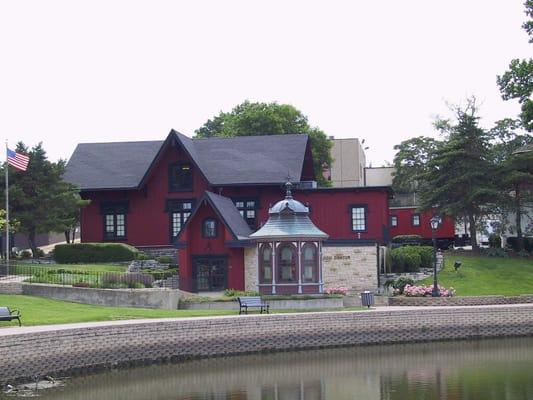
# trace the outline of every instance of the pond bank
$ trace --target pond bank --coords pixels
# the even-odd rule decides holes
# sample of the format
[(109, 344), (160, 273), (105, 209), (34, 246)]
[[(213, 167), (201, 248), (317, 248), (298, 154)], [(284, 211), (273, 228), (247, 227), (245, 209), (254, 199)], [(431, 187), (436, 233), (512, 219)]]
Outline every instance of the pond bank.
[(162, 361), (170, 361), (260, 352), (267, 352), (356, 345), (511, 336), (533, 336), (533, 305), (503, 305), (503, 306), (407, 308), (391, 307), (356, 312), (350, 311), (289, 314), (258, 315), (147, 320), (136, 320), (0, 329), (0, 359), (3, 367), (0, 371), (0, 383), (10, 382), (34, 376), (63, 375), (95, 369)]

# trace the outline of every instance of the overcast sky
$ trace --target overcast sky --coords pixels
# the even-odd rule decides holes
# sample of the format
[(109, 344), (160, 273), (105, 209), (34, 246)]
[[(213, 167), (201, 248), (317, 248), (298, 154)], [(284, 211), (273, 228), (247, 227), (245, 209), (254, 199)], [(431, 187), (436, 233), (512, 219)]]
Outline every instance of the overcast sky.
[(358, 137), (366, 139), (368, 160), (376, 167), (393, 158), (393, 145), (416, 135), (436, 135), (431, 125), (436, 115), (449, 116), (446, 103), (463, 103), (466, 96), (475, 95), (481, 103), (482, 126), (490, 127), (495, 120), (518, 115), (518, 103), (502, 101), (496, 83), (496, 75), (503, 73), (512, 58), (531, 57), (533, 48), (521, 26), (525, 18), (523, 0), (297, 1), (293, 0), (245, 1), (222, 0), (208, 1), (72, 1), (18, 1), (0, 0), (0, 133), (12, 146), (20, 139), (30, 146), (42, 141), (50, 159), (69, 158), (77, 143), (88, 142), (164, 139), (172, 127), (189, 136), (208, 119), (222, 110), (227, 111), (244, 100), (290, 103), (307, 115), (311, 124), (338, 138)]

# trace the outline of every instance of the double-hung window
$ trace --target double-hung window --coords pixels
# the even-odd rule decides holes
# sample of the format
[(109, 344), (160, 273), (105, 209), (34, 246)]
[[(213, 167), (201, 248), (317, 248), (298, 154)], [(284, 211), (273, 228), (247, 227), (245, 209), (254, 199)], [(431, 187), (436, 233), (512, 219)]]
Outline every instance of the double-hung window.
[(256, 199), (252, 199), (248, 198), (249, 199), (235, 199), (234, 202), (236, 207), (240, 213), (243, 218), (247, 223), (252, 230), (255, 230), (257, 226), (256, 218), (257, 214), (257, 207), (258, 203)]
[(103, 216), (103, 220), (104, 230), (103, 234), (104, 240), (126, 240), (126, 218), (129, 206), (128, 202), (103, 202), (101, 205), (101, 212)]
[(167, 212), (169, 213), (170, 223), (170, 232), (171, 242), (176, 238), (182, 229), (191, 214), (194, 203), (194, 199), (190, 199), (186, 200), (167, 200)]
[(416, 227), (420, 226), (421, 222), (420, 218), (420, 214), (413, 214), (412, 217), (412, 226)]
[(390, 223), (391, 227), (397, 227), (398, 225), (398, 217), (396, 215), (392, 215), (390, 218)]
[(352, 231), (357, 232), (365, 232), (367, 229), (367, 205), (354, 205), (350, 207), (351, 215), (351, 223)]
[(193, 189), (193, 179), (192, 168), (191, 164), (187, 163), (177, 163), (169, 165), (169, 192), (192, 191)]

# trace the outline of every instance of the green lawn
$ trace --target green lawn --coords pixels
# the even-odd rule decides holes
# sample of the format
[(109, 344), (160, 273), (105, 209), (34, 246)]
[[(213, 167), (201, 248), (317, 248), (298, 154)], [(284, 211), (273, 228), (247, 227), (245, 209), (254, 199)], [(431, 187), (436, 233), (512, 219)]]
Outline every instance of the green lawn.
[[(83, 322), (117, 320), (144, 318), (189, 317), (204, 316), (237, 315), (239, 311), (227, 310), (162, 310), (135, 308), (98, 306), (55, 300), (39, 297), (20, 295), (0, 295), (0, 306), (7, 306), (12, 309), (18, 309), (22, 313), (22, 326), (44, 325)], [(274, 310), (270, 312), (277, 313), (309, 312), (316, 311), (329, 311), (310, 309), (302, 310), (290, 309), (288, 310)], [(19, 326), (17, 321), (10, 322), (0, 322), (0, 327)], [(352, 307), (341, 310), (358, 311), (364, 309), (361, 307)]]
[(67, 270), (87, 271), (96, 272), (125, 272), (127, 268), (126, 264), (97, 263), (93, 264), (41, 264), (21, 263), (18, 265), (24, 266), (28, 266), (38, 268), (62, 269)]
[[(102, 306), (82, 304), (49, 299), (45, 298), (21, 295), (0, 295), (0, 305), (21, 310), (23, 326), (56, 324), (80, 322), (99, 321), (145, 318), (186, 317), (214, 315), (226, 315), (237, 314), (233, 311), (219, 310), (162, 310), (135, 308)], [(14, 321), (10, 322), (0, 322), (0, 327), (13, 326), (18, 326), (18, 322)]]
[[(528, 259), (475, 256), (447, 253), (445, 257), (445, 267), (438, 275), (438, 283), (447, 288), (452, 287), (456, 289), (456, 295), (461, 296), (494, 295), (510, 295), (533, 294), (533, 261)], [(456, 273), (454, 270), (453, 265), (456, 260), (462, 261), (462, 265)], [(430, 284), (434, 281), (432, 277), (419, 282), (425, 284)]]

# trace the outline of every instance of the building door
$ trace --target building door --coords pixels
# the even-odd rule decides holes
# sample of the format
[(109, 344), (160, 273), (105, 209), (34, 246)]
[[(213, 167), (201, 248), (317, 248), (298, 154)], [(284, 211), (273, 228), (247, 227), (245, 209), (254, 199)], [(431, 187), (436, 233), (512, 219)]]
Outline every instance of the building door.
[(193, 257), (193, 271), (194, 291), (198, 292), (205, 291), (221, 291), (227, 288), (227, 257), (211, 256), (201, 256), (197, 257)]

